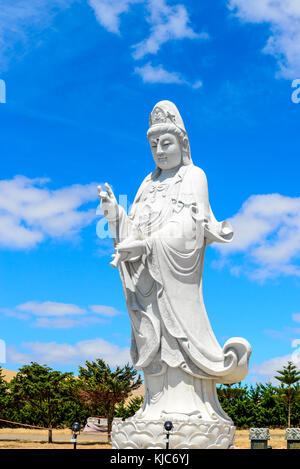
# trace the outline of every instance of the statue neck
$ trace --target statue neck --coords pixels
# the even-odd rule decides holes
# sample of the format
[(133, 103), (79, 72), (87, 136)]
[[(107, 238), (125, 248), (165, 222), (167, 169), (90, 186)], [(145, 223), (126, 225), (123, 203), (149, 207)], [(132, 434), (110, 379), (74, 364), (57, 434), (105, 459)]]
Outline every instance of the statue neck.
[(171, 177), (175, 175), (179, 170), (181, 168), (182, 164), (181, 164), (175, 168), (170, 169), (168, 170), (164, 170), (160, 169), (160, 171), (159, 175), (163, 177)]

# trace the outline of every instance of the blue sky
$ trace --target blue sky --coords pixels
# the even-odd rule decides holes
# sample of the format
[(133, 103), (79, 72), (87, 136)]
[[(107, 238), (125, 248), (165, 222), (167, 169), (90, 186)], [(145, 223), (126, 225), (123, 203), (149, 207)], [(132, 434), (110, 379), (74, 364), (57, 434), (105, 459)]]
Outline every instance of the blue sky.
[(167, 99), (177, 103), (188, 131), (194, 163), (207, 173), (212, 209), (219, 220), (230, 219), (235, 229), (235, 239), (231, 245), (207, 248), (204, 287), (205, 303), (215, 334), (222, 345), (230, 336), (246, 337), (253, 347), (248, 382), (265, 381), (290, 358), (297, 360), (300, 335), (300, 197), (299, 193), (300, 145), (300, 5), (294, 0), (223, 0), (205, 1), (179, 0), (56, 0), (50, 3), (43, 0), (0, 0), (0, 78), (6, 84), (6, 103), (0, 103), (1, 166), (0, 181), (0, 336), (7, 343), (7, 360), (3, 367), (17, 370), (23, 363), (35, 360), (58, 369), (76, 371), (79, 364), (100, 355), (113, 366), (129, 360), (130, 326), (118, 273), (109, 266), (112, 244), (110, 239), (98, 239), (95, 226), (101, 219), (97, 213), (97, 184), (109, 181), (117, 195), (126, 195), (130, 204), (143, 178), (154, 168), (146, 136), (149, 115), (156, 101)]

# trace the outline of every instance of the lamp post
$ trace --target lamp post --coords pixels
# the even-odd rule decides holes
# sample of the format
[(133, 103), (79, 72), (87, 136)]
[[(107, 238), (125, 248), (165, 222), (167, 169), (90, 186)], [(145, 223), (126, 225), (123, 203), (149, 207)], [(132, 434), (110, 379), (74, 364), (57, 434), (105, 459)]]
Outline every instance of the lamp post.
[(72, 439), (69, 441), (74, 444), (74, 448), (72, 449), (76, 449), (77, 441), (77, 437), (80, 432), (80, 423), (78, 422), (74, 422), (71, 427), (73, 434)]
[(166, 421), (164, 424), (164, 429), (165, 429), (167, 433), (166, 434), (166, 450), (170, 449), (169, 448), (169, 442), (170, 432), (173, 428), (173, 425), (171, 421)]

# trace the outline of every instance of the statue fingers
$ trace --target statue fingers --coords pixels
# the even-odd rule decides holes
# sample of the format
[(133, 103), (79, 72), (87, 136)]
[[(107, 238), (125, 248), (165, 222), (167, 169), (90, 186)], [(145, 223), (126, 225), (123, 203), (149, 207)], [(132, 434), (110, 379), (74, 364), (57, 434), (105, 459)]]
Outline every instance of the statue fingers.
[(114, 258), (112, 262), (110, 262), (110, 264), (113, 268), (117, 268), (119, 263), (121, 259), (119, 254), (117, 253), (118, 254), (111, 256)]
[(98, 196), (102, 199), (100, 200), (107, 201), (109, 198), (108, 193), (104, 191), (100, 191), (102, 192), (99, 192)]
[(114, 197), (114, 194), (112, 189), (108, 183), (105, 183), (104, 185), (106, 189), (108, 194), (110, 197)]
[(108, 196), (113, 203), (117, 206), (118, 204), (117, 200), (113, 191), (111, 187), (108, 183), (105, 183), (105, 187), (107, 191), (108, 195)]

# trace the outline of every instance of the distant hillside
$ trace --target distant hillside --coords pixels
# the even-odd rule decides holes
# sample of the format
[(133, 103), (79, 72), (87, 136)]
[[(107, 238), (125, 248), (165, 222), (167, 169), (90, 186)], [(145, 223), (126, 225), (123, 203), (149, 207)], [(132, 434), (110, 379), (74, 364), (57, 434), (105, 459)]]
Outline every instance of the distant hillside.
[[(145, 393), (145, 390), (144, 385), (141, 385), (140, 387), (132, 392), (129, 397), (125, 402), (127, 403), (134, 397), (140, 397), (140, 396), (144, 397)], [(4, 368), (2, 368), (2, 372), (5, 380), (8, 382), (10, 382), (11, 381), (13, 377), (15, 377), (17, 373), (16, 371), (8, 370)]]
[(126, 405), (132, 398), (137, 397), (144, 397), (145, 395), (145, 388), (143, 384), (139, 387), (139, 388), (133, 391), (125, 401)]
[(16, 371), (8, 370), (4, 368), (2, 368), (2, 372), (5, 380), (8, 382), (10, 382), (11, 381), (13, 377), (15, 377), (17, 373)]

